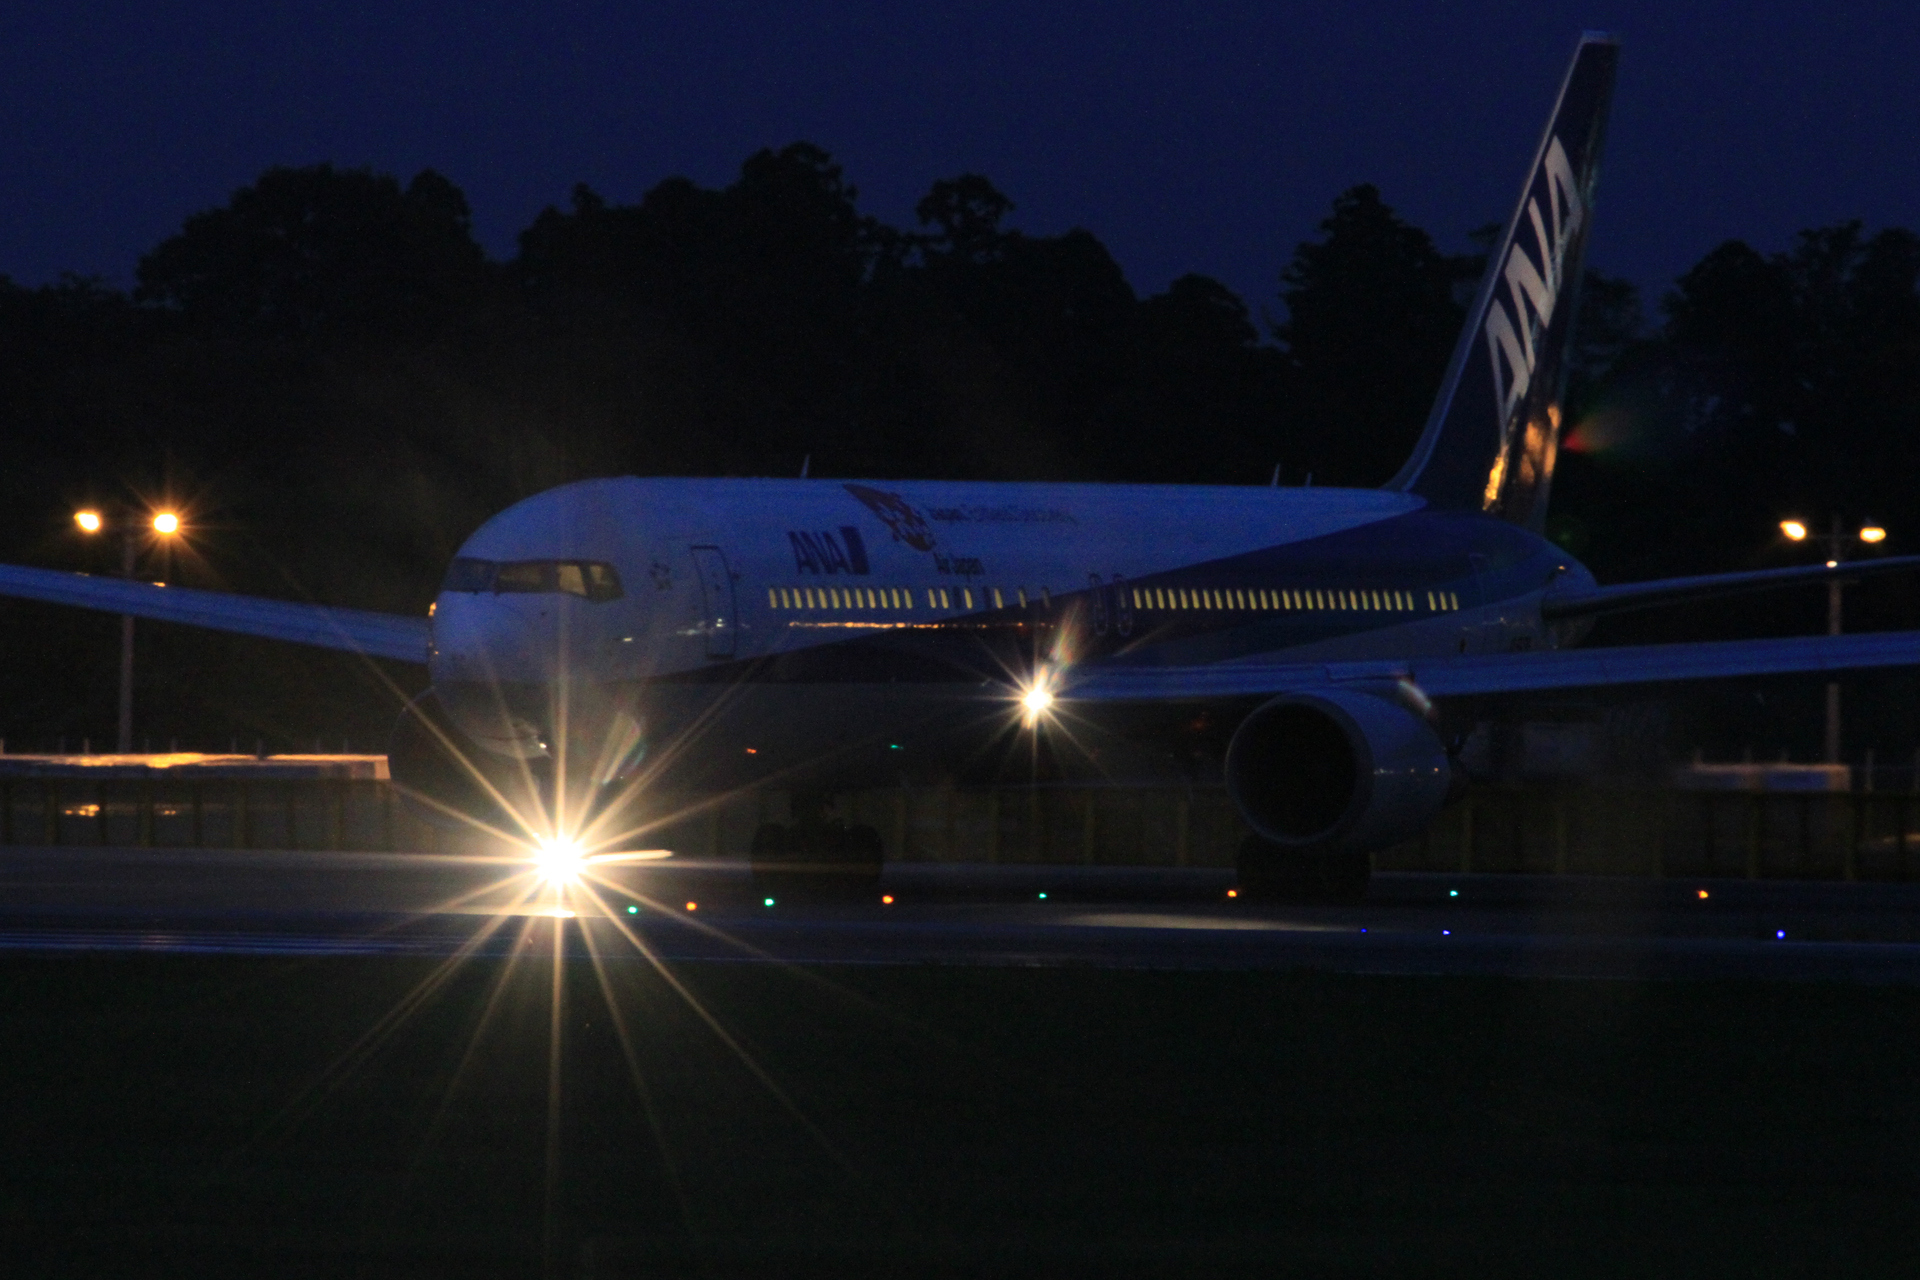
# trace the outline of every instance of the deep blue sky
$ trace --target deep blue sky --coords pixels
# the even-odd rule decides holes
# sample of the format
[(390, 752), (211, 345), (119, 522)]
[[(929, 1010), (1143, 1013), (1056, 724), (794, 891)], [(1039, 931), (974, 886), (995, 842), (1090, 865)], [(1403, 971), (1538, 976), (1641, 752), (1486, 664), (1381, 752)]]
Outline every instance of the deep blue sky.
[(0, 271), (34, 284), (72, 270), (126, 283), (141, 252), (272, 163), (368, 165), (404, 176), (431, 165), (467, 191), (481, 238), (496, 257), (512, 253), (515, 232), (581, 180), (623, 203), (671, 173), (723, 184), (752, 149), (807, 138), (833, 151), (862, 192), (863, 208), (902, 225), (931, 180), (969, 170), (985, 173), (1017, 203), (1014, 224), (1042, 234), (1085, 225), (1107, 243), (1143, 294), (1192, 269), (1216, 275), (1271, 312), (1280, 268), (1340, 189), (1363, 180), (1452, 249), (1468, 228), (1505, 215), (1579, 29), (1616, 29), (1626, 41), (1591, 261), (1655, 289), (1727, 236), (1781, 248), (1796, 228), (1847, 218), (1920, 225), (1920, 97), (1912, 67), (1920, 46), (1920, 4), (1882, 0), (1840, 5), (1457, 0), (1447, 5), (957, 3), (629, 4), (568, 0), (518, 7), (450, 2), (79, 3), (11, 7), (0, 19)]

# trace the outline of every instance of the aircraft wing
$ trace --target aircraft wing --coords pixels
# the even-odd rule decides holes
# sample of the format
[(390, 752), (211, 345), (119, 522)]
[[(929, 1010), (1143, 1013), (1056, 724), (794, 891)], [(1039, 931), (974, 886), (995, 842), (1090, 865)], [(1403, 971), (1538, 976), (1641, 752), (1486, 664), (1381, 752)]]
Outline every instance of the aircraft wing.
[(1577, 590), (1549, 590), (1541, 601), (1541, 616), (1548, 622), (1797, 586), (1854, 581), (1868, 577), (1920, 570), (1920, 555), (1712, 575), (1699, 575)]
[(1254, 699), (1347, 684), (1407, 680), (1431, 697), (1498, 695), (1784, 674), (1833, 673), (1884, 667), (1920, 665), (1920, 631), (1538, 651), (1439, 658), (1350, 662), (1147, 667), (1102, 666), (1062, 674), (1058, 695), (1063, 703), (1198, 702), (1237, 698)]
[(0, 596), (12, 596), (353, 652), (364, 655), (425, 664), (429, 649), (429, 627), (424, 618), (322, 606), (52, 570), (0, 565)]

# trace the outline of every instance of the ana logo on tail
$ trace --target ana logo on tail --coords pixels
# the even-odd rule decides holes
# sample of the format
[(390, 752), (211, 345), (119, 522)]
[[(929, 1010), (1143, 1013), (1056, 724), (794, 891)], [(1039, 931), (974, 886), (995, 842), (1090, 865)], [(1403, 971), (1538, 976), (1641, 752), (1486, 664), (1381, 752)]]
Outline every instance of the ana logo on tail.
[[(1513, 307), (1512, 313), (1497, 292), (1490, 301), (1484, 331), (1504, 439), (1511, 430), (1514, 411), (1527, 395), (1536, 361), (1538, 340), (1552, 320), (1563, 281), (1562, 273), (1568, 247), (1584, 221), (1585, 206), (1569, 160), (1558, 137), (1553, 137), (1525, 208), (1538, 248), (1538, 266), (1517, 233), (1502, 272)], [(1540, 205), (1543, 194), (1548, 206), (1544, 216)]]

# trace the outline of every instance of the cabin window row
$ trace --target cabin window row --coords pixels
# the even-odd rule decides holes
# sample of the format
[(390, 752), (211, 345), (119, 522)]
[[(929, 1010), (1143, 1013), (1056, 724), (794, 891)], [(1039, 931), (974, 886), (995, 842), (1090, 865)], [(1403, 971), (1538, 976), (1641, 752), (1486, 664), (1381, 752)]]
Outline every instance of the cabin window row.
[[(1365, 611), (1418, 612), (1423, 598), (1427, 612), (1457, 611), (1461, 606), (1456, 592), (1361, 589), (1242, 589), (1129, 587), (1133, 608), (1163, 610)], [(1003, 609), (1011, 602), (1025, 608), (1030, 600), (1023, 587), (1004, 592), (1001, 588), (806, 587), (768, 587), (768, 608), (785, 611), (853, 610), (886, 611)], [(1043, 589), (1039, 599), (1051, 605), (1050, 592)]]
[(1170, 611), (1197, 610), (1330, 611), (1364, 611), (1419, 612), (1422, 595), (1428, 612), (1457, 611), (1460, 607), (1457, 593), (1446, 591), (1417, 592), (1386, 589), (1246, 589), (1136, 587), (1130, 588), (1134, 608)]
[[(1011, 604), (1025, 608), (1030, 602), (1026, 590), (966, 586), (957, 588), (863, 587), (768, 587), (768, 606), (775, 610), (843, 610), (908, 611), (918, 609), (971, 611), (984, 608), (1005, 609)], [(1034, 599), (1050, 606), (1051, 592), (1043, 587)]]

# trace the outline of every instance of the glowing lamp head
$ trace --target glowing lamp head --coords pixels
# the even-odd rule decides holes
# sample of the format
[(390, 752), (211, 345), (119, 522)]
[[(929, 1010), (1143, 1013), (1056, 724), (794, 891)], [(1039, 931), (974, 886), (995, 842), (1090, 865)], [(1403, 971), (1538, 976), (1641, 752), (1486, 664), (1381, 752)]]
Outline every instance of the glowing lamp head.
[(155, 532), (164, 536), (171, 536), (179, 531), (179, 518), (172, 512), (159, 512), (152, 518), (152, 526)]
[(535, 850), (534, 863), (537, 871), (548, 883), (558, 886), (572, 883), (578, 879), (585, 863), (584, 852), (579, 842), (571, 837), (547, 837), (540, 840)]
[(1877, 526), (1866, 526), (1860, 530), (1859, 537), (1862, 542), (1872, 544), (1884, 541), (1887, 535), (1885, 529)]
[(1049, 710), (1054, 702), (1054, 696), (1051, 691), (1042, 685), (1037, 684), (1023, 693), (1020, 700), (1023, 709), (1029, 718), (1037, 718)]
[(90, 509), (76, 512), (74, 516), (75, 523), (82, 531), (90, 534), (99, 532), (103, 526), (103, 519), (100, 513)]
[(1794, 542), (1803, 541), (1809, 534), (1806, 526), (1803, 522), (1796, 520), (1785, 520), (1780, 523), (1780, 529), (1784, 536)]

